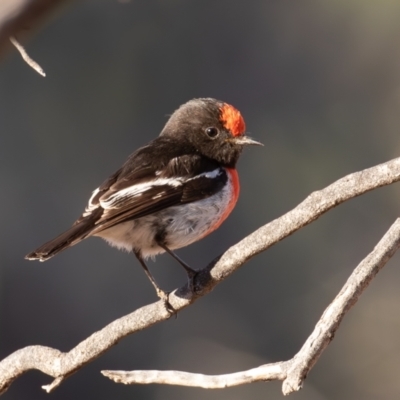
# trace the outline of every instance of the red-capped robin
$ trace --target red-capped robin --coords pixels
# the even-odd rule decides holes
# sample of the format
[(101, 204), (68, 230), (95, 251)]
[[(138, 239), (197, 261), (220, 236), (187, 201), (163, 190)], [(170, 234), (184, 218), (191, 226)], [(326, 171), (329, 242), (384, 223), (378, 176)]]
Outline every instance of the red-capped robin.
[(245, 123), (239, 111), (229, 104), (210, 98), (191, 99), (174, 112), (157, 138), (133, 153), (123, 166), (94, 191), (84, 212), (71, 228), (27, 255), (27, 259), (44, 261), (90, 236), (100, 236), (111, 245), (134, 253), (161, 298), (167, 295), (159, 288), (144, 262), (147, 257), (167, 252), (183, 266), (191, 278), (196, 273), (171, 250), (184, 247), (204, 237), (217, 229), (232, 211), (239, 197), (239, 181), (236, 164), (244, 146), (261, 144), (245, 135)]

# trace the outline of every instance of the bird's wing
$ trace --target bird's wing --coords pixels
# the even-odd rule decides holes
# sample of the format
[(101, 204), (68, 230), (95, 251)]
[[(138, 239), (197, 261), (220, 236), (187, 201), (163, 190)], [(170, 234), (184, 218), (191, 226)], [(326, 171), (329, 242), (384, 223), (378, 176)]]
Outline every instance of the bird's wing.
[(186, 156), (173, 158), (162, 170), (154, 171), (150, 167), (133, 171), (123, 177), (119, 176), (106, 182), (95, 191), (83, 216), (86, 217), (100, 209), (103, 211), (97, 220), (91, 234), (95, 234), (103, 230), (125, 221), (139, 218), (176, 205), (197, 201), (211, 196), (221, 190), (228, 178), (225, 170), (213, 163), (201, 161), (189, 163)]

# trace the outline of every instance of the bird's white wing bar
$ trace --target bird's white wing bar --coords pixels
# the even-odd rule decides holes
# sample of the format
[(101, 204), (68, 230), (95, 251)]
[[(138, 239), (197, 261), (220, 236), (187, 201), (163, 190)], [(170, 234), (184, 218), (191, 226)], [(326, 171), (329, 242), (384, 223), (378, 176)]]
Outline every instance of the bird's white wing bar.
[(99, 192), (99, 188), (98, 188), (94, 190), (90, 198), (83, 214), (84, 217), (89, 215), (91, 214), (93, 210), (97, 209), (99, 206), (99, 204), (93, 204), (92, 202), (94, 198), (98, 193)]
[[(100, 201), (100, 205), (105, 209), (115, 208), (119, 208), (121, 202), (126, 204), (126, 201), (142, 195), (145, 192), (158, 186), (162, 186), (179, 187), (182, 183), (183, 180), (178, 178), (159, 178), (151, 181), (137, 184), (130, 186), (108, 196), (103, 199), (101, 196)], [(161, 189), (164, 190), (165, 188)]]
[(153, 199), (161, 198), (165, 192), (165, 186), (176, 188), (186, 182), (192, 181), (204, 177), (210, 179), (215, 179), (224, 171), (220, 168), (216, 168), (215, 170), (205, 172), (188, 179), (180, 178), (159, 178), (136, 184), (120, 190), (110, 195), (105, 194), (99, 199), (99, 203), (93, 205), (93, 200), (99, 192), (99, 187), (94, 191), (91, 197), (83, 215), (84, 216), (90, 215), (93, 211), (99, 207), (101, 207), (106, 210), (109, 209), (118, 209), (121, 205), (133, 200), (141, 196), (149, 190), (159, 186), (161, 191), (155, 195), (152, 196)]
[(217, 169), (210, 171), (202, 173), (193, 177), (187, 180), (194, 180), (199, 178), (204, 177), (211, 179), (213, 179), (217, 177), (221, 174), (223, 173), (223, 172), (222, 168), (217, 168)]

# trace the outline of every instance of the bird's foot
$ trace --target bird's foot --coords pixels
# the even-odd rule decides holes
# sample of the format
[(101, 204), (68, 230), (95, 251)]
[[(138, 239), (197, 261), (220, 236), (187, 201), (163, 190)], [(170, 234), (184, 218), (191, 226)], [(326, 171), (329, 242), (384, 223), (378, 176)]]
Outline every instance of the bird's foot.
[(156, 289), (157, 296), (162, 300), (167, 311), (170, 315), (175, 315), (176, 318), (177, 316), (177, 312), (170, 303), (169, 300), (169, 298), (170, 292), (166, 292), (161, 289), (158, 287), (154, 288)]
[(193, 269), (187, 270), (188, 284), (189, 288), (192, 293), (195, 293), (195, 279), (198, 273), (199, 272)]

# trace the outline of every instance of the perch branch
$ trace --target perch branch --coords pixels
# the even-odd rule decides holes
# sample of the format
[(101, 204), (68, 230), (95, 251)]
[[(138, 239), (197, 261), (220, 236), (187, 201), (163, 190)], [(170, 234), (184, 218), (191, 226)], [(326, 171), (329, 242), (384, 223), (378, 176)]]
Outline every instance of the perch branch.
[[(376, 188), (394, 183), (400, 180), (400, 157), (390, 161), (362, 171), (351, 174), (335, 182), (324, 189), (314, 192), (295, 208), (279, 218), (263, 226), (233, 246), (203, 269), (198, 272), (192, 290), (189, 285), (185, 285), (171, 293), (169, 297), (169, 303), (178, 312), (209, 292), (218, 284), (253, 257), (316, 219), (324, 213), (343, 202)], [(42, 346), (31, 346), (18, 350), (7, 357), (0, 362), (0, 393), (4, 392), (16, 378), (31, 369), (37, 369), (55, 378), (56, 382), (45, 387), (49, 392), (63, 380), (102, 354), (123, 338), (128, 335), (149, 327), (154, 324), (168, 319), (171, 315), (166, 309), (162, 301), (158, 301), (137, 310), (112, 322), (101, 330), (93, 334), (68, 352), (64, 353), (57, 350)]]
[(140, 370), (132, 371), (102, 371), (103, 374), (118, 383), (131, 384), (151, 384), (151, 383), (199, 387), (210, 389), (223, 388), (260, 381), (278, 380), (283, 381), (282, 391), (285, 395), (300, 390), (307, 375), (322, 353), (332, 340), (344, 316), (357, 301), (359, 297), (379, 271), (395, 253), (400, 245), (400, 219), (397, 219), (373, 250), (356, 268), (336, 297), (324, 312), (312, 333), (308, 338), (301, 349), (291, 360), (270, 364), (262, 365), (256, 368), (236, 373), (214, 376), (177, 371)]

